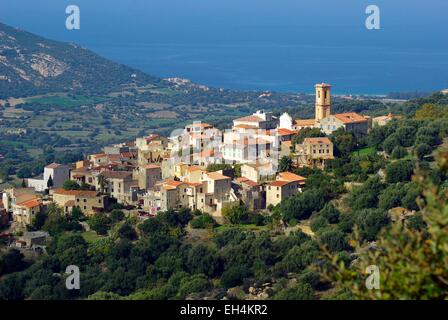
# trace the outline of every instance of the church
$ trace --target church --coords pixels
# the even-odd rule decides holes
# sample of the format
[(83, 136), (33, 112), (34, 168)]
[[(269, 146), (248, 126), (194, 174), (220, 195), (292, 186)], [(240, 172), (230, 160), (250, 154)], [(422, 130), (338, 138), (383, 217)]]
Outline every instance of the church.
[(322, 132), (328, 135), (341, 128), (349, 132), (353, 132), (355, 136), (359, 137), (367, 134), (369, 129), (370, 118), (354, 112), (341, 113), (332, 115), (331, 112), (331, 84), (321, 83), (315, 85), (316, 92), (315, 115), (315, 119), (299, 119), (292, 121), (292, 118), (285, 112), (280, 118), (280, 127), (297, 131), (306, 128), (320, 128)]

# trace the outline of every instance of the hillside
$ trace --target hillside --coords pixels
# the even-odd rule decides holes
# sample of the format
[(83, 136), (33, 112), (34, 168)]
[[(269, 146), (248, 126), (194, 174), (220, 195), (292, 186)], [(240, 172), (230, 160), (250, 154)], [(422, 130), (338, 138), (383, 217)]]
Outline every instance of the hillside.
[(77, 45), (48, 40), (33, 34), (0, 23), (0, 98), (29, 96), (54, 92), (76, 92), (84, 94), (95, 94), (107, 92), (118, 87), (131, 84), (162, 86), (162, 80), (120, 64), (115, 63), (101, 57), (92, 52)]
[[(286, 111), (296, 118), (308, 118), (313, 116), (314, 96), (309, 94), (244, 91), (236, 91), (199, 85), (185, 79), (176, 78), (162, 79), (151, 76), (129, 67), (112, 62), (76, 45), (49, 40), (33, 34), (0, 23), (0, 154), (17, 154), (17, 148), (23, 151), (12, 159), (16, 163), (36, 161), (41, 164), (47, 162), (49, 154), (66, 155), (70, 159), (94, 150), (100, 150), (104, 145), (131, 140), (152, 132), (169, 135), (171, 131), (194, 121), (209, 122), (221, 129), (229, 127), (233, 119), (249, 114), (258, 109), (272, 111), (277, 115)], [(334, 97), (332, 104), (332, 112), (354, 111), (367, 114), (404, 113), (408, 111), (399, 104), (361, 97), (349, 99)], [(63, 163), (69, 159), (57, 159)]]

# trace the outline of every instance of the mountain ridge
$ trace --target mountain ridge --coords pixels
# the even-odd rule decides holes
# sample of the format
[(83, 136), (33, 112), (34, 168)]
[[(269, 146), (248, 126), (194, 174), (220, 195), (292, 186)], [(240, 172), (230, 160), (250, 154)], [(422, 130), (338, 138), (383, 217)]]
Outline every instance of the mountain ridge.
[(119, 87), (128, 85), (164, 87), (171, 86), (169, 82), (125, 65), (112, 61), (76, 44), (51, 40), (20, 29), (9, 26), (0, 22), (0, 98), (20, 97), (61, 92), (69, 92), (85, 94), (103, 94)]

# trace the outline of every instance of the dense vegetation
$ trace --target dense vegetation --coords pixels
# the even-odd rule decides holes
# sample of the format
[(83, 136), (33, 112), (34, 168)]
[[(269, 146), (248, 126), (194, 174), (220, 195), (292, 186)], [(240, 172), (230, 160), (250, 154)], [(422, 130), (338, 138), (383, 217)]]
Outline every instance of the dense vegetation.
[[(447, 107), (426, 104), (419, 109), (415, 116), (395, 121), (383, 127), (376, 127), (366, 139), (357, 140), (349, 133), (338, 131), (331, 136), (339, 156), (324, 171), (304, 168), (295, 172), (307, 177), (307, 186), (304, 192), (290, 198), (273, 208), (270, 215), (254, 214), (239, 204), (224, 209), (225, 224), (220, 225), (210, 216), (188, 210), (169, 211), (143, 222), (125, 215), (122, 211), (116, 208), (105, 215), (97, 215), (87, 220), (79, 211), (66, 216), (52, 205), (43, 217), (39, 216), (31, 228), (48, 230), (53, 237), (47, 253), (29, 267), (17, 253), (11, 252), (3, 258), (0, 264), (3, 275), (0, 285), (0, 299), (70, 299), (77, 298), (100, 299), (183, 299), (187, 297), (232, 298), (246, 298), (250, 287), (257, 288), (270, 284), (264, 292), (271, 299), (298, 299), (376, 297), (447, 297), (443, 281), (435, 283), (439, 291), (427, 291), (423, 285), (429, 281), (426, 273), (437, 272), (431, 267), (403, 267), (403, 272), (424, 272), (417, 282), (407, 280), (409, 290), (418, 286), (412, 294), (402, 285), (402, 291), (392, 293), (395, 288), (391, 283), (380, 293), (363, 291), (362, 274), (350, 267), (353, 258), (361, 254), (360, 267), (364, 267), (374, 257), (384, 270), (391, 270), (386, 276), (396, 282), (406, 276), (393, 270), (388, 263), (399, 263), (415, 250), (427, 252), (425, 238), (443, 242), (447, 235), (442, 225), (435, 229), (431, 225), (442, 223), (443, 216), (447, 183), (446, 163), (436, 167), (432, 153), (448, 135)], [(82, 271), (80, 291), (64, 290), (64, 273), (66, 265), (78, 265)], [(404, 225), (394, 211), (397, 207), (410, 213)], [(191, 233), (205, 231), (203, 241), (190, 241)], [(436, 265), (446, 263), (436, 251), (429, 256)], [(97, 237), (87, 237), (82, 225), (86, 221)], [(412, 179), (413, 172), (417, 168), (424, 181)], [(338, 271), (331, 278), (322, 275), (336, 267)], [(421, 156), (419, 146), (424, 143), (430, 148)], [(415, 254), (415, 259), (425, 258), (418, 265), (426, 262), (426, 256)], [(405, 152), (396, 153), (397, 147), (403, 148)], [(301, 228), (309, 224), (310, 231)], [(285, 233), (285, 226), (292, 232)], [(371, 243), (380, 239), (376, 246)], [(407, 241), (404, 247), (400, 241)]]

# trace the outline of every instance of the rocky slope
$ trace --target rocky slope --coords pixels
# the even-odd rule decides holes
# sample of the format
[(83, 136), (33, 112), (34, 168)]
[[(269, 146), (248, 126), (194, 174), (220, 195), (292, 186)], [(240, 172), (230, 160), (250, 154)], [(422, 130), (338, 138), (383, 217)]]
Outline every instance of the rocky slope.
[(134, 69), (105, 59), (88, 50), (73, 44), (52, 41), (18, 29), (0, 23), (0, 98), (18, 97), (55, 92), (71, 92), (100, 94), (129, 84), (163, 86), (171, 85), (166, 81), (156, 78)]

